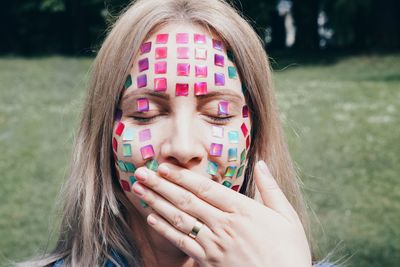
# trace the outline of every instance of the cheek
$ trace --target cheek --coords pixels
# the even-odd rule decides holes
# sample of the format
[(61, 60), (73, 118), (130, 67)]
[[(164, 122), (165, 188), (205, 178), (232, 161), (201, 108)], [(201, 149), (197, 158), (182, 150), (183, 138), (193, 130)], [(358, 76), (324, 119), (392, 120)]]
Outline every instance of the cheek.
[(155, 156), (158, 149), (157, 145), (153, 141), (151, 128), (146, 126), (142, 127), (134, 126), (125, 120), (121, 120), (114, 123), (112, 142), (112, 146), (116, 168), (122, 188), (126, 191), (130, 192), (130, 188), (136, 180), (133, 175), (136, 169), (141, 166), (146, 165), (149, 169), (156, 170), (158, 166), (157, 161), (153, 159)]
[(207, 173), (221, 177), (220, 181), (223, 185), (236, 191), (239, 191), (240, 187), (243, 183), (244, 176), (244, 172), (246, 164), (247, 153), (250, 146), (250, 123), (247, 117), (245, 117), (233, 123), (235, 124), (229, 127), (223, 126), (212, 126), (212, 141), (210, 145), (208, 166)]

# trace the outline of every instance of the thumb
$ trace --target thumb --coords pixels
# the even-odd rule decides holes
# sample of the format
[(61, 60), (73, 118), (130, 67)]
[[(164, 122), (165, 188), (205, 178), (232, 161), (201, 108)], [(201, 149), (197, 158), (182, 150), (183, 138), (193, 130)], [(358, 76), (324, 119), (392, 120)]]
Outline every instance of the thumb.
[(265, 162), (262, 160), (256, 163), (254, 175), (256, 186), (259, 191), (264, 204), (266, 206), (274, 210), (287, 218), (292, 218), (294, 210), (284, 194), (270, 172)]

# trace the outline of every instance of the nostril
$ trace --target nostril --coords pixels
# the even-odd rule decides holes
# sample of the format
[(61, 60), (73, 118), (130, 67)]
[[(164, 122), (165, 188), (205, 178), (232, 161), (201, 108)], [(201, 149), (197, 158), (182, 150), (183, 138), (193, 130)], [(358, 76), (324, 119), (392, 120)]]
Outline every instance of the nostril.
[(166, 158), (165, 162), (170, 163), (182, 168), (191, 169), (201, 163), (201, 159), (196, 157), (192, 158), (189, 160), (178, 159), (172, 156), (171, 156), (167, 158)]
[(176, 158), (172, 157), (168, 157), (165, 161), (166, 163), (170, 163), (175, 165), (180, 166), (179, 162)]

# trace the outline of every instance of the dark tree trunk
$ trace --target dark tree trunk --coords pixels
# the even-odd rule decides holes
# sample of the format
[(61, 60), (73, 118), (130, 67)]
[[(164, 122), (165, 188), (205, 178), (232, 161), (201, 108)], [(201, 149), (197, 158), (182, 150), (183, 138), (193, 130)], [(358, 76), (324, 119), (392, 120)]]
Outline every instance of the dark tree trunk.
[(317, 50), (319, 47), (318, 21), (319, 5), (319, 0), (293, 0), (293, 7), (292, 9), (296, 31), (295, 42), (294, 47), (298, 49), (305, 50)]

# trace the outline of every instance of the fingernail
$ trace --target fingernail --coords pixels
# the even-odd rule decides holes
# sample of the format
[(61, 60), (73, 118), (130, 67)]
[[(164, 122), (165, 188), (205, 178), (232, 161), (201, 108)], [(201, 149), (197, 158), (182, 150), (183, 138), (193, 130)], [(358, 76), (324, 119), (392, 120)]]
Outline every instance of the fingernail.
[(142, 169), (138, 169), (135, 173), (135, 176), (137, 180), (141, 181), (145, 181), (147, 177), (147, 172), (144, 168), (140, 168)]
[(168, 175), (169, 171), (169, 168), (165, 165), (160, 165), (158, 169), (159, 173), (164, 175)]
[(136, 183), (133, 185), (133, 189), (134, 193), (135, 193), (140, 196), (142, 196), (144, 193), (144, 189), (140, 184)]
[(258, 163), (258, 165), (260, 169), (264, 174), (268, 174), (269, 170), (268, 172), (268, 168), (266, 164), (263, 160), (260, 160)]
[(148, 223), (152, 225), (154, 225), (158, 222), (157, 221), (154, 217), (155, 216), (149, 215), (147, 218)]

